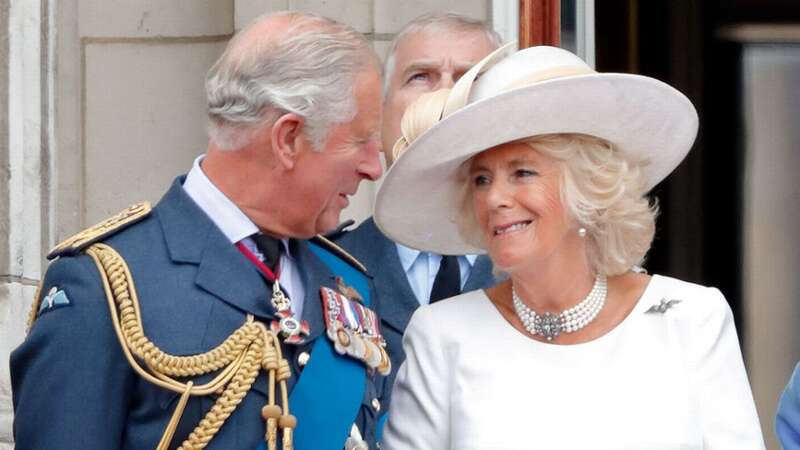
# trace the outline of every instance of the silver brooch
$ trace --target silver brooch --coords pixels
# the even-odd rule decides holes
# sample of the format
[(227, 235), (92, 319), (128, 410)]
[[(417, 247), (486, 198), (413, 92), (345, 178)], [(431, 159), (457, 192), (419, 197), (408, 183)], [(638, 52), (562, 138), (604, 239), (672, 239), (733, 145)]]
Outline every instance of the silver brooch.
[(661, 299), (659, 305), (653, 305), (644, 313), (665, 313), (669, 309), (675, 305), (681, 302), (683, 300), (675, 299), (668, 300), (666, 299)]

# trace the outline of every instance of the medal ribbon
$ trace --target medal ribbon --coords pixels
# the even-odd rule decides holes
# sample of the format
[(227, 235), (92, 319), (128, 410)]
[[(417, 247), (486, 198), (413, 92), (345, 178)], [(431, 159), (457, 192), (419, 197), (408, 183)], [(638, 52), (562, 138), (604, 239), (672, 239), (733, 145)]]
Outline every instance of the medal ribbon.
[(262, 261), (240, 241), (235, 244), (238, 250), (259, 269), (259, 271), (268, 281), (273, 282), (279, 280), (280, 272), (280, 266), (278, 262), (277, 269), (277, 274), (270, 270), (263, 261)]
[(274, 332), (279, 335), (284, 343), (294, 345), (302, 344), (310, 332), (308, 324), (305, 320), (296, 319), (291, 306), (291, 300), (286, 296), (281, 288), (279, 281), (280, 271), (280, 265), (276, 265), (276, 274), (272, 270), (241, 242), (236, 244), (237, 249), (249, 260), (254, 264), (262, 275), (267, 281), (272, 283), (272, 297), (270, 300), (275, 311), (275, 319), (270, 322), (269, 328)]

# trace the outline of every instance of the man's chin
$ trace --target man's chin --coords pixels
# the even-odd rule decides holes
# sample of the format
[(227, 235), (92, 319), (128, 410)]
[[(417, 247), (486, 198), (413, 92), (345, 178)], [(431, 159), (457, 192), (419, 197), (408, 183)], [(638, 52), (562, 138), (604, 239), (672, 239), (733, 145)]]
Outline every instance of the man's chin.
[(336, 230), (339, 226), (341, 222), (340, 219), (340, 213), (337, 213), (335, 216), (323, 218), (322, 220), (318, 221), (316, 228), (316, 234), (320, 234), (324, 235)]

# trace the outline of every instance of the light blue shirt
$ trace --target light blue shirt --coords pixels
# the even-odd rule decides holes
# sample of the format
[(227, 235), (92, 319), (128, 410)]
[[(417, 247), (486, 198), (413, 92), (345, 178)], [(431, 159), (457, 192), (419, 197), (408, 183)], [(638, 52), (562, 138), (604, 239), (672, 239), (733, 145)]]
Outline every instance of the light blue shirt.
[[(436, 275), (442, 260), (442, 256), (438, 254), (427, 252), (422, 252), (396, 243), (399, 258), (405, 272), (410, 285), (419, 303), (423, 305), (430, 303), (430, 296)], [(463, 289), (478, 255), (462, 255), (457, 258), (459, 264), (461, 283), (461, 289)]]
[[(200, 166), (203, 156), (199, 156), (195, 161), (183, 184), (183, 189), (217, 226), (233, 245), (240, 242), (260, 259), (265, 260), (250, 236), (260, 231), (258, 227), (223, 193), (217, 188), (205, 174)], [(283, 240), (284, 249), (280, 261), (280, 284), (285, 290), (291, 301), (293, 313), (299, 320), (302, 316), (305, 291), (301, 276), (295, 260), (290, 253), (287, 240)]]

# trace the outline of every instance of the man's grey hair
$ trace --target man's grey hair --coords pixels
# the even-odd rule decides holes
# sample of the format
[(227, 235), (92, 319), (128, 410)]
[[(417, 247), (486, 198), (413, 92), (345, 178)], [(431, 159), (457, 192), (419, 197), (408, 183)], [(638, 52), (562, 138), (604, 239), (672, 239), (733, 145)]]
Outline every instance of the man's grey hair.
[[(223, 54), (209, 71), (206, 78), (206, 88), (209, 122), (209, 137), (220, 149), (235, 150), (247, 145), (256, 129), (275, 120), (285, 113), (295, 113), (305, 119), (304, 129), (315, 149), (321, 151), (330, 128), (334, 125), (351, 121), (357, 113), (354, 87), (357, 74), (370, 64), (379, 69), (377, 58), (365, 37), (348, 26), (323, 17), (307, 13), (284, 12), (260, 17), (234, 36)], [(265, 19), (285, 15), (291, 22), (281, 37), (252, 37), (248, 31)]]
[(482, 32), (495, 50), (502, 44), (502, 37), (482, 21), (458, 14), (447, 12), (435, 12), (422, 15), (412, 20), (396, 34), (390, 44), (384, 64), (383, 81), (383, 96), (387, 94), (390, 78), (394, 69), (397, 48), (401, 42), (411, 35), (424, 31), (478, 32)]

